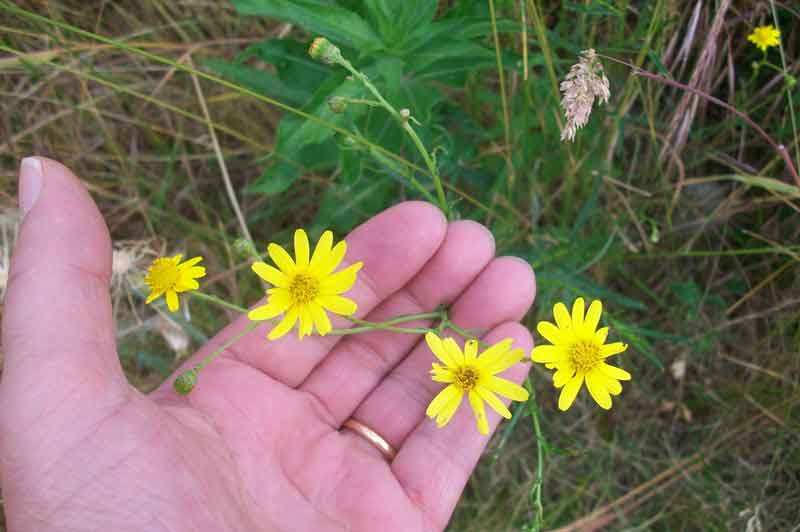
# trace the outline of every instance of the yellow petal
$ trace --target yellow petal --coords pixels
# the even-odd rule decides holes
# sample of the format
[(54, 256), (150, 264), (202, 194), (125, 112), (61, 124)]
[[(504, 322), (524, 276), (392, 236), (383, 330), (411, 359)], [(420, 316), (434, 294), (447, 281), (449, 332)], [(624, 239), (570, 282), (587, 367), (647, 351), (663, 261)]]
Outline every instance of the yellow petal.
[(451, 385), (446, 387), (437, 394), (428, 406), (426, 410), (426, 415), (430, 417), (434, 417), (438, 415), (444, 406), (446, 406), (452, 399), (460, 394), (460, 389), (454, 385)]
[(573, 303), (571, 320), (572, 318), (572, 328), (580, 332), (583, 328), (584, 320), (584, 311), (585, 305), (583, 297), (578, 297)]
[(326, 309), (339, 315), (348, 316), (354, 314), (357, 310), (357, 305), (353, 300), (337, 295), (326, 295), (318, 297), (317, 302)]
[(566, 366), (561, 366), (553, 375), (553, 381), (554, 387), (559, 388), (563, 387), (576, 373), (574, 368)]
[(284, 310), (291, 306), (293, 300), (291, 294), (288, 289), (284, 288), (272, 288), (267, 290), (268, 298), (268, 302), (282, 307)]
[(440, 409), (439, 413), (436, 417), (437, 426), (441, 428), (448, 423), (456, 412), (461, 402), (464, 392), (459, 388), (457, 388), (457, 395), (453, 397)]
[(251, 321), (262, 321), (271, 319), (279, 315), (286, 310), (286, 308), (271, 302), (255, 308), (249, 311), (247, 315)]
[(605, 385), (608, 391), (612, 396), (619, 395), (622, 391), (622, 386), (619, 381), (604, 375), (605, 379)]
[(457, 365), (458, 360), (451, 357), (446, 350), (441, 339), (435, 333), (428, 331), (425, 336), (426, 343), (431, 350), (435, 357), (439, 359), (445, 366), (450, 367)]
[(479, 395), (472, 389), (469, 393), (469, 401), (475, 417), (478, 430), (481, 434), (486, 435), (489, 433), (489, 428), (484, 406), (483, 402)]
[(310, 269), (313, 271), (317, 271), (320, 265), (324, 263), (329, 257), (331, 253), (333, 237), (332, 231), (326, 229), (321, 236), (316, 246), (310, 261)]
[(455, 364), (463, 364), (464, 360), (463, 354), (460, 348), (453, 338), (446, 338), (442, 341), (445, 350), (450, 358), (455, 361)]
[(621, 342), (614, 342), (614, 343), (603, 345), (601, 348), (600, 356), (604, 358), (623, 352), (627, 349), (628, 345)]
[(293, 260), (283, 247), (273, 243), (268, 245), (268, 253), (271, 259), (284, 274), (289, 275), (295, 272), (296, 266)]
[(524, 388), (506, 379), (494, 376), (490, 376), (483, 385), (487, 388), (492, 391), (515, 401), (526, 401), (529, 397), (528, 391)]
[(189, 278), (200, 278), (206, 276), (206, 267), (201, 267), (196, 266), (182, 270), (183, 275)]
[(166, 300), (168, 308), (171, 312), (176, 312), (179, 308), (179, 300), (177, 294), (174, 290), (166, 290)]
[(465, 361), (469, 362), (475, 360), (477, 357), (478, 345), (478, 341), (474, 339), (466, 341), (464, 348), (464, 353)]
[(480, 356), (480, 360), (487, 366), (492, 364), (503, 356), (511, 349), (513, 342), (512, 338), (506, 338), (487, 348)]
[(298, 319), (299, 323), (298, 328), (298, 337), (301, 339), (306, 336), (311, 334), (313, 331), (313, 320), (310, 313), (309, 307), (305, 305), (298, 308)]
[(180, 269), (186, 269), (190, 268), (194, 266), (203, 260), (204, 259), (200, 256), (196, 256), (178, 265), (179, 270)]
[(181, 277), (175, 286), (175, 291), (179, 293), (199, 289), (199, 283), (195, 280), (191, 278), (185, 278)]
[(314, 272), (323, 277), (334, 271), (339, 265), (345, 256), (347, 249), (347, 245), (345, 241), (341, 241), (334, 246), (326, 257), (321, 257), (319, 263), (314, 265)]
[(153, 301), (159, 297), (164, 294), (164, 291), (160, 291), (152, 290), (148, 296), (145, 302), (146, 304), (150, 304)]
[(565, 411), (570, 408), (576, 397), (580, 389), (584, 379), (584, 375), (579, 373), (569, 380), (562, 390), (559, 399), (558, 406), (560, 410)]
[(311, 316), (314, 322), (314, 325), (321, 336), (327, 335), (332, 329), (332, 324), (327, 314), (319, 304), (310, 304), (310, 310)]
[(602, 374), (594, 371), (592, 371), (586, 375), (586, 385), (590, 394), (598, 405), (602, 408), (607, 410), (611, 408), (612, 402), (610, 395), (605, 385), (605, 379)]
[(571, 319), (567, 307), (563, 303), (559, 302), (554, 307), (554, 315), (558, 328), (563, 329), (567, 329), (571, 327)]
[(433, 363), (431, 371), (430, 371), (432, 380), (436, 382), (453, 383), (455, 380), (453, 372), (448, 369), (443, 367), (437, 363)]
[(483, 365), (483, 367), (486, 372), (490, 374), (495, 374), (503, 372), (521, 361), (525, 357), (525, 353), (522, 349), (516, 348), (517, 349), (512, 349), (507, 352), (490, 364)]
[(252, 271), (256, 273), (260, 278), (274, 286), (279, 287), (285, 287), (289, 285), (289, 280), (287, 276), (279, 270), (263, 262), (259, 261), (253, 263), (251, 266)]
[(532, 351), (532, 361), (539, 363), (547, 363), (559, 360), (565, 358), (565, 353), (563, 348), (552, 345), (541, 345), (535, 347)]
[(594, 336), (595, 342), (599, 345), (603, 345), (606, 340), (608, 335), (609, 329), (608, 327), (604, 327), (598, 330), (597, 330)]
[(328, 295), (339, 294), (347, 291), (352, 287), (355, 282), (358, 272), (362, 267), (364, 263), (358, 262), (342, 270), (327, 276), (321, 281), (321, 294)]
[(272, 329), (268, 335), (268, 340), (274, 340), (283, 336), (291, 330), (297, 320), (298, 316), (295, 309), (290, 309), (279, 323)]
[(599, 366), (599, 370), (603, 372), (607, 377), (618, 380), (627, 381), (631, 380), (631, 374), (628, 372), (620, 368), (603, 363)]
[(474, 389), (486, 403), (494, 410), (504, 418), (509, 419), (512, 417), (510, 412), (504, 403), (491, 391), (481, 386), (479, 386)]
[(306, 233), (303, 229), (297, 229), (294, 234), (294, 250), (296, 258), (296, 267), (303, 270), (308, 269), (309, 263), (310, 250), (308, 237)]
[(585, 319), (584, 327), (588, 334), (592, 334), (596, 331), (602, 312), (602, 304), (600, 300), (593, 300), (589, 307)]
[(537, 326), (537, 331), (546, 339), (550, 342), (555, 345), (568, 343), (569, 337), (552, 323), (545, 321), (540, 321)]

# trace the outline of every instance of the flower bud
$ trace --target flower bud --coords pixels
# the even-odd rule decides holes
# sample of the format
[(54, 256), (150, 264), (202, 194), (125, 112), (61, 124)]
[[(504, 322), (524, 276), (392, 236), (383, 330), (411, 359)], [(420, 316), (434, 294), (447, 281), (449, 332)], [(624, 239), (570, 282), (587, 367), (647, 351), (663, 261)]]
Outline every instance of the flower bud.
[(327, 101), (329, 107), (332, 112), (336, 114), (340, 114), (344, 113), (348, 105), (348, 101), (344, 98), (337, 96), (329, 97)]
[(410, 119), (411, 114), (410, 110), (406, 108), (403, 108), (399, 110), (399, 112), (400, 118), (404, 121), (402, 122), (406, 122)]
[(237, 238), (233, 243), (233, 247), (236, 252), (239, 256), (247, 258), (250, 257), (257, 257), (258, 254), (251, 241), (245, 238)]
[(324, 37), (317, 37), (312, 42), (309, 48), (308, 53), (312, 59), (328, 64), (338, 63), (343, 60), (340, 49)]
[(173, 388), (179, 395), (187, 395), (193, 390), (197, 383), (198, 377), (198, 372), (197, 368), (193, 368), (193, 369), (186, 371), (177, 377), (173, 384)]

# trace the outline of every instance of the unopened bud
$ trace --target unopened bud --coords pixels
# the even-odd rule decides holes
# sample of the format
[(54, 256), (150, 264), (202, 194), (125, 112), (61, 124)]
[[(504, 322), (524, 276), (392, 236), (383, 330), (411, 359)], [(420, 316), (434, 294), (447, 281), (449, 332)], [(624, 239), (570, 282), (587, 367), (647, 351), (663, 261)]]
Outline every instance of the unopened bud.
[(348, 101), (344, 98), (337, 96), (333, 96), (327, 100), (329, 108), (333, 113), (338, 114), (344, 113), (348, 105)]
[(400, 117), (404, 122), (408, 121), (411, 115), (411, 113), (409, 109), (405, 108), (401, 109), (400, 109), (399, 113)]
[(187, 395), (193, 390), (197, 383), (198, 377), (198, 371), (196, 367), (179, 375), (173, 384), (173, 388), (179, 395)]
[(324, 37), (317, 37), (312, 42), (309, 48), (308, 53), (312, 59), (328, 64), (333, 64), (338, 63), (343, 60), (340, 49)]
[(245, 238), (238, 238), (233, 242), (233, 247), (237, 254), (242, 257), (252, 257), (259, 256), (252, 242)]

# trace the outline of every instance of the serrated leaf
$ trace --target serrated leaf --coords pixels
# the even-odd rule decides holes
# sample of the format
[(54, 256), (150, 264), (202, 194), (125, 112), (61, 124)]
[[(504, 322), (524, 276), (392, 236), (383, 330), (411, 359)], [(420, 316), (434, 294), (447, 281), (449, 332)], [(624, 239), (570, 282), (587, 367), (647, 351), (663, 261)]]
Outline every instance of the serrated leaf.
[(234, 5), (239, 13), (246, 15), (255, 15), (266, 16), (293, 23), (314, 34), (324, 36), (331, 40), (334, 44), (348, 46), (364, 52), (376, 51), (382, 48), (383, 44), (368, 24), (358, 14), (329, 2), (317, 0), (233, 0)]

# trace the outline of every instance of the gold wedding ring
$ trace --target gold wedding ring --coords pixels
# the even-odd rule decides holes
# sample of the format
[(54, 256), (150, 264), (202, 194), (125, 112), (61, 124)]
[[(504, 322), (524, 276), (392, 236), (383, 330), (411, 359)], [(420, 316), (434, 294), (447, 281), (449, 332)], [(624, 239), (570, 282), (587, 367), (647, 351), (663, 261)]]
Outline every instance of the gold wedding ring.
[(373, 430), (355, 419), (351, 418), (343, 423), (342, 427), (351, 430), (366, 440), (379, 450), (380, 453), (390, 462), (394, 459), (397, 453), (395, 449), (382, 437)]

